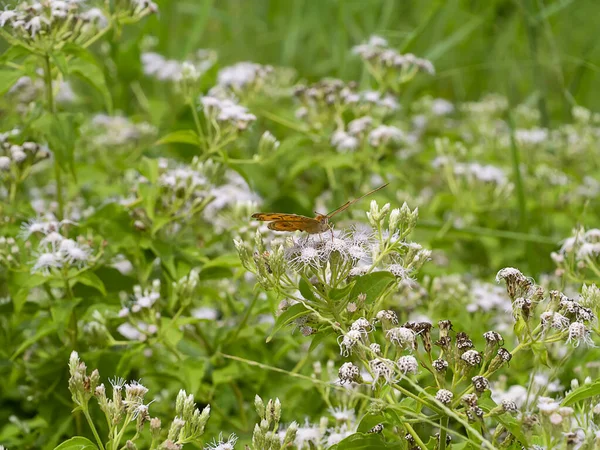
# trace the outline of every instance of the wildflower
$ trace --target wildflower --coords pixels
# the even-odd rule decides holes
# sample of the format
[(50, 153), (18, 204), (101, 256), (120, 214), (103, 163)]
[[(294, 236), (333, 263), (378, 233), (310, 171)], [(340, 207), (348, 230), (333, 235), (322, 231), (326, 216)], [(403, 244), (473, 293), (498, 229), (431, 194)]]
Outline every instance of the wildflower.
[(399, 128), (392, 126), (381, 125), (369, 132), (368, 140), (370, 145), (377, 147), (382, 145), (386, 145), (391, 142), (397, 142), (403, 140), (405, 136), (403, 132)]
[(381, 355), (381, 349), (380, 344), (375, 343), (371, 343), (369, 347), (372, 352), (376, 355)]
[(551, 326), (555, 329), (560, 330), (567, 329), (570, 325), (570, 321), (568, 318), (561, 314), (557, 312), (555, 312), (552, 316)]
[(31, 270), (32, 273), (40, 272), (46, 276), (50, 274), (50, 269), (55, 268), (59, 268), (63, 266), (63, 260), (60, 253), (48, 251), (43, 253), (39, 254)]
[(537, 406), (539, 411), (543, 414), (550, 415), (558, 410), (560, 406), (559, 402), (558, 402), (551, 398), (540, 396), (538, 400)]
[(373, 327), (367, 319), (364, 318), (360, 318), (353, 322), (351, 326), (351, 330), (356, 330), (364, 334), (366, 334), (372, 331), (373, 331)]
[(476, 376), (471, 379), (473, 385), (475, 389), (478, 393), (482, 393), (486, 390), (488, 390), (490, 386), (489, 382), (486, 377), (480, 376)]
[(340, 347), (340, 355), (348, 357), (352, 352), (352, 350), (356, 344), (358, 344), (361, 340), (362, 335), (360, 331), (351, 329), (344, 335), (340, 335), (338, 338), (338, 344)]
[(366, 116), (359, 118), (355, 119), (348, 123), (348, 134), (355, 136), (364, 133), (371, 126), (373, 121), (372, 117), (368, 116)]
[(432, 365), (437, 372), (442, 372), (446, 371), (449, 365), (450, 364), (446, 361), (442, 359), (438, 359), (434, 360)]
[(495, 344), (502, 345), (504, 341), (503, 340), (502, 336), (498, 333), (494, 331), (489, 331), (485, 333), (484, 332), (483, 336), (488, 344)]
[(311, 246), (302, 246), (299, 251), (291, 260), (292, 263), (297, 265), (301, 267), (318, 267), (321, 261), (320, 254), (319, 250)]
[(396, 277), (402, 280), (406, 280), (410, 279), (409, 272), (410, 274), (410, 270), (407, 269), (400, 264), (391, 264), (385, 268)]
[(70, 264), (74, 264), (80, 267), (84, 265), (88, 261), (91, 254), (91, 250), (88, 246), (77, 244), (74, 240), (70, 239), (65, 239), (60, 242), (59, 252), (62, 256), (62, 258)]
[(454, 105), (450, 102), (442, 98), (438, 98), (433, 100), (431, 104), (431, 112), (437, 116), (441, 116), (450, 114), (455, 111)]
[(501, 401), (501, 406), (505, 412), (512, 413), (517, 412), (518, 408), (517, 404), (513, 401), (506, 399)]
[(459, 332), (456, 336), (456, 344), (458, 349), (462, 351), (467, 350), (473, 348), (473, 343), (467, 334), (463, 332)]
[(338, 130), (333, 133), (331, 140), (331, 145), (341, 152), (353, 151), (357, 149), (359, 145), (359, 139), (342, 130)]
[(401, 373), (406, 374), (416, 374), (418, 371), (418, 363), (415, 357), (410, 355), (406, 355), (399, 358), (397, 362), (397, 366)]
[(517, 293), (529, 288), (531, 286), (531, 282), (516, 268), (507, 267), (502, 269), (497, 273), (496, 280), (498, 283), (503, 280), (506, 282), (507, 291), (512, 300), (513, 299), (516, 298)]
[(206, 450), (233, 450), (236, 443), (239, 438), (233, 433), (225, 440), (220, 432), (218, 439), (216, 439), (204, 449)]
[(352, 363), (348, 362), (342, 365), (339, 370), (339, 375), (340, 383), (343, 384), (346, 382), (359, 382), (360, 378), (360, 369)]
[(376, 315), (376, 319), (381, 322), (387, 325), (389, 324), (396, 325), (398, 324), (398, 319), (397, 315), (394, 311), (390, 310), (380, 310)]
[(573, 322), (569, 327), (569, 333), (567, 343), (572, 342), (574, 347), (578, 347), (581, 342), (589, 346), (594, 346), (590, 330), (586, 326), (586, 325), (580, 322)]
[(334, 408), (329, 408), (329, 412), (334, 418), (338, 422), (354, 422), (356, 417), (355, 418), (355, 413), (354, 409), (349, 409), (338, 407)]
[(394, 366), (394, 362), (388, 359), (382, 358), (376, 358), (368, 362), (371, 370), (374, 374), (374, 378), (372, 386), (374, 390), (379, 379), (383, 379), (385, 384), (394, 382), (393, 381), (395, 373)]
[(296, 433), (296, 437), (294, 443), (298, 449), (302, 449), (306, 447), (317, 446), (321, 441), (323, 437), (323, 431), (320, 426), (312, 425), (306, 420), (304, 427), (298, 427)]
[(444, 389), (439, 389), (435, 396), (436, 400), (445, 405), (446, 405), (450, 404), (453, 398), (453, 394), (451, 391)]
[(469, 350), (467, 351), (461, 355), (461, 359), (469, 366), (473, 367), (478, 365), (481, 364), (482, 360), (481, 354), (475, 350)]
[(217, 76), (218, 84), (225, 87), (229, 87), (237, 89), (243, 88), (249, 85), (254, 84), (258, 81), (263, 81), (267, 76), (273, 72), (273, 66), (262, 66), (262, 65), (250, 62), (241, 62), (230, 66), (220, 69)]
[(393, 343), (403, 349), (411, 348), (411, 350), (415, 348), (415, 339), (416, 335), (414, 331), (408, 328), (402, 327), (398, 327), (389, 329), (386, 333), (386, 337)]

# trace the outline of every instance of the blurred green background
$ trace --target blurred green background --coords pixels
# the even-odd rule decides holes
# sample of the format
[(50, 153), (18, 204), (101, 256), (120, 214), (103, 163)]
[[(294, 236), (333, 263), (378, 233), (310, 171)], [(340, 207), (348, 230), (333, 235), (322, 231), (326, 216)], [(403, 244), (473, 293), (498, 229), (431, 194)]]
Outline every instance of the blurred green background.
[(174, 58), (182, 58), (199, 48), (217, 49), (221, 65), (247, 60), (261, 63), (294, 67), (300, 76), (310, 79), (332, 76), (348, 79), (361, 79), (361, 62), (348, 50), (372, 34), (384, 35), (395, 48), (433, 60), (437, 70), (437, 77), (421, 77), (410, 85), (405, 95), (418, 91), (458, 101), (477, 99), (489, 92), (502, 93), (515, 103), (525, 101), (537, 102), (542, 110), (547, 110), (549, 121), (568, 119), (571, 105), (578, 104), (596, 111), (600, 106), (600, 91), (596, 88), (600, 79), (600, 41), (597, 36), (600, 7), (598, 0), (447, 0), (443, 1), (373, 0), (163, 0), (158, 2), (161, 13), (134, 31), (140, 34), (151, 33), (160, 40), (156, 51)]

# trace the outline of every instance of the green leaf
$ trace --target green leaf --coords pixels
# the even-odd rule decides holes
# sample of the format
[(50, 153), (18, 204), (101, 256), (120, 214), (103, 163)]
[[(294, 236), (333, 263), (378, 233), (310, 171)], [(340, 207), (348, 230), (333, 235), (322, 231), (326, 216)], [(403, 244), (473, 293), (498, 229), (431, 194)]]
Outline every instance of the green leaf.
[(352, 301), (357, 298), (361, 294), (366, 294), (366, 303), (371, 304), (377, 301), (381, 295), (396, 278), (389, 272), (381, 271), (364, 275), (357, 278), (350, 294), (350, 300)]
[(531, 348), (533, 352), (538, 358), (541, 364), (542, 364), (550, 368), (550, 366), (548, 362), (548, 351), (546, 345), (542, 342), (536, 342), (531, 345)]
[(85, 285), (96, 289), (105, 296), (106, 294), (106, 289), (101, 279), (94, 273), (90, 271), (86, 271), (77, 275), (73, 280), (73, 284), (80, 283)]
[(315, 296), (311, 287), (305, 279), (301, 279), (299, 284), (299, 288), (300, 292), (304, 299), (314, 302), (318, 301), (317, 300)]
[(13, 70), (0, 70), (0, 95), (4, 95), (15, 83), (23, 74), (19, 71)]
[(50, 148), (53, 152), (56, 159), (63, 170), (70, 171), (75, 176), (75, 166), (74, 159), (75, 145), (79, 134), (78, 123), (74, 114), (66, 113), (57, 113), (53, 114), (45, 114), (35, 123), (44, 134)]
[(4, 63), (10, 61), (14, 63), (19, 59), (26, 56), (31, 55), (31, 52), (26, 48), (21, 45), (11, 45), (0, 57), (0, 63)]
[(88, 439), (83, 437), (74, 437), (58, 445), (54, 450), (94, 450), (99, 448), (95, 444)]
[(107, 109), (110, 113), (113, 107), (111, 94), (108, 88), (102, 67), (90, 52), (80, 47), (72, 46), (70, 48), (72, 54), (76, 55), (75, 59), (69, 62), (69, 72), (77, 76), (85, 81), (100, 92), (104, 100)]
[(52, 62), (54, 63), (61, 73), (62, 75), (67, 76), (68, 74), (68, 65), (65, 53), (57, 53), (51, 55)]
[(35, 287), (43, 285), (43, 284), (52, 280), (52, 278), (43, 276), (44, 275), (16, 272), (12, 272), (10, 280), (11, 280), (10, 287), (15, 313), (19, 314), (27, 300), (30, 290)]
[(590, 384), (583, 385), (569, 393), (564, 399), (561, 403), (561, 406), (569, 406), (580, 401), (600, 394), (600, 380), (596, 380)]
[(342, 288), (338, 288), (330, 290), (328, 294), (328, 297), (332, 300), (340, 300), (345, 298), (351, 292), (353, 285), (354, 287), (354, 282), (353, 282)]
[(294, 320), (305, 315), (309, 314), (310, 312), (302, 303), (298, 303), (293, 305), (278, 317), (274, 325), (273, 329), (265, 342), (270, 342), (277, 331)]
[(402, 449), (404, 445), (400, 439), (397, 439), (392, 442), (385, 442), (383, 438), (380, 434), (368, 434), (356, 433), (346, 438), (331, 448), (337, 450), (366, 450), (389, 449)]
[(312, 352), (317, 346), (327, 338), (335, 336), (335, 334), (330, 328), (329, 330), (323, 331), (318, 332), (313, 338), (310, 345), (308, 352)]
[(32, 345), (38, 341), (46, 336), (55, 332), (56, 330), (56, 325), (52, 322), (48, 322), (38, 329), (34, 335), (24, 341), (17, 349), (11, 357), (11, 360), (13, 360), (17, 357), (24, 351)]
[(379, 414), (367, 414), (362, 418), (356, 432), (362, 433), (366, 433), (374, 427), (375, 425), (386, 422), (386, 418)]
[(187, 130), (180, 130), (172, 132), (161, 138), (155, 143), (158, 145), (173, 143), (180, 143), (192, 145), (197, 147), (201, 146), (202, 142), (199, 136), (194, 130), (189, 129)]

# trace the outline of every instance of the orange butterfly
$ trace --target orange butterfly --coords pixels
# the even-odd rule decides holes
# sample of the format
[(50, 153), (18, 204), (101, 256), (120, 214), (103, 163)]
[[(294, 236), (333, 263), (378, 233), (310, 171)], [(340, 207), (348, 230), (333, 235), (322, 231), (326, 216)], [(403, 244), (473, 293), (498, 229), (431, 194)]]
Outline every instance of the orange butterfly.
[(337, 214), (343, 211), (356, 202), (369, 195), (387, 186), (390, 183), (387, 183), (353, 200), (347, 202), (343, 205), (326, 215), (319, 214), (314, 218), (294, 214), (280, 213), (255, 213), (250, 217), (262, 221), (269, 221), (268, 228), (277, 231), (304, 231), (310, 234), (318, 234), (330, 230), (329, 220)]

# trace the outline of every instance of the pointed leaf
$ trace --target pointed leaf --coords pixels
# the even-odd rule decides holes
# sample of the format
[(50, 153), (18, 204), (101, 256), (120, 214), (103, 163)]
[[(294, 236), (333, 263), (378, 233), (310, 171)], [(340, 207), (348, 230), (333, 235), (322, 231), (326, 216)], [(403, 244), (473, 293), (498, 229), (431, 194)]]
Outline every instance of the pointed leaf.
[(180, 143), (192, 145), (197, 147), (201, 145), (201, 141), (198, 135), (194, 130), (189, 129), (187, 130), (181, 130), (175, 131), (164, 136), (156, 142), (156, 146), (157, 145), (172, 143)]
[(350, 301), (354, 301), (360, 294), (366, 294), (366, 303), (371, 304), (377, 301), (381, 295), (396, 278), (390, 272), (382, 271), (368, 274), (358, 277), (350, 294)]
[(99, 448), (95, 444), (88, 439), (83, 437), (74, 437), (58, 445), (54, 450), (96, 450)]
[(293, 305), (278, 317), (274, 325), (273, 329), (265, 342), (270, 342), (277, 331), (294, 320), (305, 315), (309, 314), (310, 312), (302, 303), (298, 303)]

